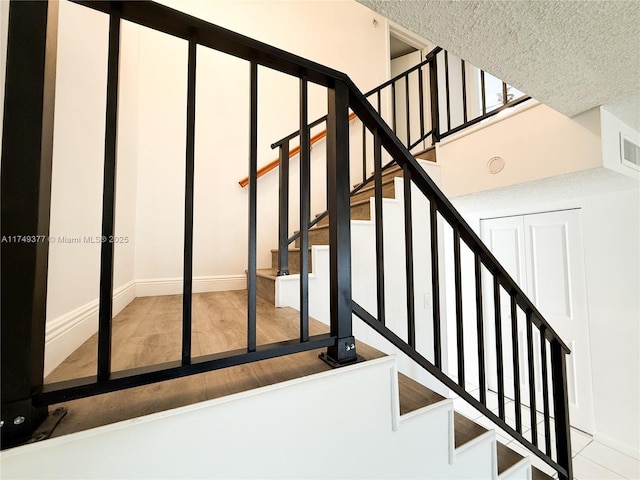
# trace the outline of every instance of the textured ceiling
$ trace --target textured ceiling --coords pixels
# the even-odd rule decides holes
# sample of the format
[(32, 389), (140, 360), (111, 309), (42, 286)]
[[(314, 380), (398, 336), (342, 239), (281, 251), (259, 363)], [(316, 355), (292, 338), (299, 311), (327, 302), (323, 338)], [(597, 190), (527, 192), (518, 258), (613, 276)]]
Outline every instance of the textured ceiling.
[(357, 0), (379, 13), (425, 38), (495, 75), (565, 115), (571, 116), (601, 105), (635, 129), (640, 131), (640, 1), (552, 0), (471, 0), (467, 1), (435, 0)]

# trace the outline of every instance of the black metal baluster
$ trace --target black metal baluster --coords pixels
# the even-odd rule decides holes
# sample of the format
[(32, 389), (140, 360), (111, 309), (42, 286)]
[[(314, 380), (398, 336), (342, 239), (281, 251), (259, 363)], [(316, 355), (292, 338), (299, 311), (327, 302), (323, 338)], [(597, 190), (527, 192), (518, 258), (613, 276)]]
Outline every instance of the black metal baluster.
[(503, 421), (505, 418), (505, 403), (504, 380), (504, 366), (503, 361), (502, 338), (501, 312), (500, 299), (500, 284), (497, 276), (494, 275), (493, 281), (494, 297), (495, 329), (496, 354), (497, 364), (498, 401), (499, 405), (499, 416)]
[(404, 198), (404, 219), (405, 241), (406, 280), (408, 340), (407, 342), (411, 347), (415, 348), (415, 321), (414, 288), (413, 244), (412, 225), (412, 210), (411, 187), (411, 174), (406, 163), (403, 168)]
[(385, 322), (385, 316), (384, 259), (383, 209), (382, 174), (382, 160), (381, 139), (377, 129), (374, 133), (374, 173), (375, 177), (374, 181), (375, 199), (375, 214), (376, 236), (377, 298), (377, 307), (378, 319), (384, 326)]
[(407, 138), (406, 145), (408, 149), (411, 144), (410, 121), (410, 101), (409, 96), (410, 92), (409, 85), (409, 73), (405, 77), (405, 97), (406, 119)]
[(248, 254), (248, 347), (248, 351), (252, 352), (256, 351), (257, 277), (257, 155), (257, 139), (258, 89), (257, 85), (258, 79), (257, 73), (258, 67), (256, 61), (250, 61), (250, 130), (249, 153), (249, 220), (248, 231), (249, 235)]
[(308, 293), (309, 271), (308, 263), (309, 251), (310, 194), (310, 135), (308, 125), (308, 83), (306, 79), (300, 79), (300, 212), (300, 308), (300, 338), (303, 342), (308, 341), (309, 291)]
[(98, 359), (97, 372), (98, 380), (107, 380), (111, 373), (111, 359), (113, 296), (114, 243), (109, 240), (114, 236), (117, 151), (118, 84), (119, 67), (120, 27), (121, 23), (120, 16), (116, 14), (111, 14), (109, 24), (108, 68), (107, 77), (107, 90), (103, 187), (102, 224), (102, 238), (100, 262), (99, 326), (98, 331)]
[(183, 267), (183, 307), (182, 330), (182, 361), (183, 365), (191, 363), (192, 321), (193, 247), (194, 195), (194, 168), (195, 134), (196, 84), (196, 60), (197, 44), (195, 39), (190, 39), (188, 50), (187, 112), (186, 141), (185, 201), (184, 242)]
[(440, 140), (440, 129), (438, 89), (437, 66), (437, 56), (434, 55), (430, 64), (430, 80), (431, 104), (430, 103), (431, 112), (432, 144), (434, 144)]
[(463, 110), (463, 122), (466, 123), (468, 118), (467, 109), (467, 101), (466, 82), (465, 61), (461, 59), (461, 65), (462, 87)]
[(481, 261), (479, 253), (475, 252), (475, 281), (476, 303), (477, 337), (478, 347), (477, 345), (478, 361), (478, 370), (479, 390), (480, 394), (479, 399), (482, 404), (486, 406), (486, 378), (485, 367), (484, 340), (483, 309), (481, 266)]
[(445, 49), (444, 55), (445, 69), (445, 89), (446, 105), (447, 131), (451, 130), (451, 121), (450, 98), (449, 74), (448, 61), (448, 53)]
[(392, 99), (392, 125), (393, 133), (396, 134), (397, 132), (397, 128), (396, 107), (396, 88), (395, 81), (391, 83)]
[(367, 156), (366, 133), (366, 128), (363, 122), (362, 125), (362, 148), (363, 152), (362, 157), (362, 183), (365, 183), (367, 176)]
[(519, 343), (518, 332), (517, 309), (515, 296), (515, 292), (511, 292), (510, 296), (511, 306), (511, 329), (513, 373), (514, 391), (514, 403), (515, 413), (516, 429), (518, 433), (522, 433), (521, 402), (520, 376), (519, 359)]
[(481, 82), (481, 86), (482, 108), (482, 113), (483, 117), (487, 113), (486, 106), (486, 100), (485, 79), (485, 74), (484, 70), (480, 70)]
[(526, 324), (528, 353), (528, 369), (529, 391), (531, 430), (531, 441), (533, 445), (538, 446), (537, 431), (536, 393), (535, 378), (534, 351), (534, 344), (532, 318), (532, 314), (530, 310), (527, 310), (526, 315)]
[(440, 283), (439, 274), (438, 234), (437, 219), (437, 208), (434, 200), (430, 198), (430, 230), (431, 252), (431, 274), (432, 296), (433, 318), (434, 346), (434, 363), (437, 368), (442, 368), (441, 328), (440, 321), (440, 302), (439, 287)]
[(543, 324), (540, 328), (541, 356), (541, 367), (543, 396), (543, 411), (545, 435), (545, 452), (550, 458), (551, 454), (551, 434), (550, 421), (549, 398), (548, 375), (546, 343), (546, 328)]
[(379, 89), (377, 92), (377, 110), (378, 114), (382, 117), (381, 108), (381, 92)]
[(454, 268), (455, 290), (456, 316), (457, 359), (458, 367), (458, 384), (465, 388), (464, 342), (463, 318), (462, 303), (462, 289), (461, 270), (460, 245), (460, 235), (457, 226), (453, 224), (454, 254)]
[(502, 88), (503, 102), (503, 106), (507, 104), (507, 94), (508, 96), (507, 89), (507, 84), (504, 82), (502, 82)]
[(554, 421), (556, 437), (556, 450), (557, 456), (556, 461), (567, 470), (566, 475), (559, 473), (559, 478), (566, 480), (573, 479), (572, 468), (569, 414), (568, 394), (566, 370), (566, 354), (561, 343), (555, 338), (551, 343), (551, 362), (554, 409)]
[(418, 77), (419, 83), (419, 103), (420, 109), (419, 107), (420, 123), (420, 140), (424, 139), (425, 134), (424, 117), (424, 95), (423, 91), (424, 87), (423, 72), (422, 66), (418, 71), (419, 79)]
[(289, 275), (289, 267), (288, 263), (289, 257), (289, 244), (288, 240), (289, 224), (289, 140), (285, 139), (279, 147), (279, 221), (278, 276)]

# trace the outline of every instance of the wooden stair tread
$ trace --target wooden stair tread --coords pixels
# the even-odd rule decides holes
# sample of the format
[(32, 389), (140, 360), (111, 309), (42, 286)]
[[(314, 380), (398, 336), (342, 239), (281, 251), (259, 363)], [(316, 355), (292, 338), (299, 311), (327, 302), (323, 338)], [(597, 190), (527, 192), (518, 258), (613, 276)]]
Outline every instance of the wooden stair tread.
[(266, 278), (274, 280), (278, 277), (278, 273), (277, 269), (273, 268), (268, 268), (266, 269), (257, 269), (256, 271), (256, 275), (263, 278)]
[(455, 411), (454, 415), (455, 447), (457, 448), (485, 433), (489, 430), (479, 425), (465, 416)]
[(414, 157), (420, 159), (425, 160), (436, 163), (435, 146), (432, 146), (418, 153), (414, 154)]
[(553, 480), (553, 477), (552, 477), (538, 469), (538, 468), (532, 466), (532, 480)]
[(411, 378), (399, 373), (398, 375), (400, 403), (400, 411), (401, 415), (411, 412), (432, 404), (438, 403), (446, 398), (429, 389)]
[[(375, 188), (375, 184), (371, 183), (371, 185), (369, 186), (364, 187), (360, 189), (356, 192), (352, 192), (351, 195), (352, 196), (365, 192), (373, 191)], [(394, 183), (394, 179), (392, 177), (391, 179), (385, 180), (382, 182), (382, 186), (390, 185), (390, 184)]]
[(524, 457), (516, 452), (512, 450), (505, 445), (497, 441), (498, 472), (498, 475), (510, 468), (517, 463)]
[[(287, 250), (291, 253), (299, 253), (301, 249), (299, 247), (295, 247), (291, 246)], [(279, 251), (279, 249), (275, 248), (277, 249), (271, 249), (271, 253), (278, 253)], [(309, 247), (309, 251), (311, 251), (311, 247)]]

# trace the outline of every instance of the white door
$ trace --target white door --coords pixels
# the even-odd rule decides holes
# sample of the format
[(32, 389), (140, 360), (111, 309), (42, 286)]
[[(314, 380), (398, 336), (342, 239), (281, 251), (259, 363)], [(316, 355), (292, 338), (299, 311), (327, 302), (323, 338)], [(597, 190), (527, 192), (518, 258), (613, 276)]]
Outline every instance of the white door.
[[(571, 425), (589, 433), (593, 433), (593, 416), (590, 350), (581, 226), (579, 210), (560, 211), (485, 220), (481, 220), (481, 234), (484, 241), (522, 288), (550, 324), (572, 351), (567, 360), (567, 377)], [(521, 379), (526, 380), (526, 335), (524, 331), (524, 322), (520, 321), (518, 329)], [(490, 357), (495, 348), (487, 348), (491, 361), (488, 365), (490, 388), (495, 388), (495, 357)], [(505, 390), (507, 397), (513, 394), (512, 368), (505, 368)], [(503, 323), (511, 317), (508, 303), (502, 305)], [(511, 363), (510, 341), (503, 341), (509, 347), (505, 352), (505, 367)], [(528, 393), (523, 389), (523, 400), (528, 399)], [(535, 389), (540, 390), (539, 377)], [(488, 331), (487, 335), (492, 338), (493, 333)], [(539, 343), (534, 350), (539, 353)]]

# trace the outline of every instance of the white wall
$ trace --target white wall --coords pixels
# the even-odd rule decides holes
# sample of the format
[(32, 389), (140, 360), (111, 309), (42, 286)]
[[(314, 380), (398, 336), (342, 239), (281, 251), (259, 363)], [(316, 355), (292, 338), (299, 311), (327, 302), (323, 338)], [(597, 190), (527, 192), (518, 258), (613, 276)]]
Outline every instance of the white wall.
[[(531, 101), (519, 107), (513, 116), (491, 119), (486, 123), (447, 138), (437, 146), (437, 159), (441, 166), (442, 188), (446, 195), (452, 197), (590, 168), (602, 166), (599, 113), (597, 109), (569, 118), (543, 105)], [(494, 156), (502, 157), (506, 164), (503, 170), (495, 175), (488, 172), (487, 162)]]
[[(242, 278), (246, 269), (248, 191), (239, 187), (237, 182), (248, 174), (248, 98), (249, 70), (247, 62), (199, 47), (197, 80), (194, 274), (197, 279), (227, 280)], [(182, 263), (186, 82), (186, 42), (142, 29), (140, 46), (139, 158), (136, 245), (136, 278), (151, 286), (158, 279), (170, 280), (179, 291)], [(382, 18), (355, 2), (165, 2), (172, 7), (348, 73), (364, 91), (383, 81), (387, 69), (385, 24)], [(297, 79), (259, 68), (259, 104), (258, 165), (262, 166), (277, 157), (278, 153), (270, 148), (271, 143), (298, 128), (298, 83)], [(270, 267), (270, 250), (277, 247), (277, 170), (260, 179), (258, 193), (258, 267)], [(321, 142), (313, 148), (312, 171), (312, 215), (324, 211), (326, 195), (323, 183), (325, 144)], [(310, 121), (326, 113), (326, 90), (312, 85), (310, 89)], [(293, 195), (290, 216), (291, 233), (298, 228), (297, 195)], [(292, 192), (297, 188), (298, 157), (291, 160)], [(378, 19), (378, 26), (373, 25), (373, 17)]]
[(638, 247), (640, 243), (640, 189), (637, 181), (601, 167), (584, 171), (473, 194), (452, 199), (454, 205), (479, 234), (479, 219), (574, 208), (581, 208), (587, 291), (587, 306), (589, 321), (592, 362), (595, 425), (595, 438), (602, 442), (638, 458), (640, 454), (639, 424), (640, 384), (640, 328), (638, 321), (640, 314), (640, 253)]
[[(102, 14), (68, 2), (60, 2), (54, 132), (47, 307), (47, 337), (45, 375), (95, 332), (97, 321), (100, 257), (100, 241), (95, 241), (101, 234), (105, 120), (108, 19)], [(137, 32), (125, 24), (122, 29), (122, 74), (120, 82), (121, 106), (119, 113), (119, 138), (117, 164), (117, 197), (115, 233), (127, 241), (115, 246), (114, 287), (116, 294), (114, 308), (116, 313), (133, 298), (133, 258), (135, 211), (131, 206), (135, 201), (135, 175), (137, 155), (136, 113), (137, 95), (136, 64)]]

